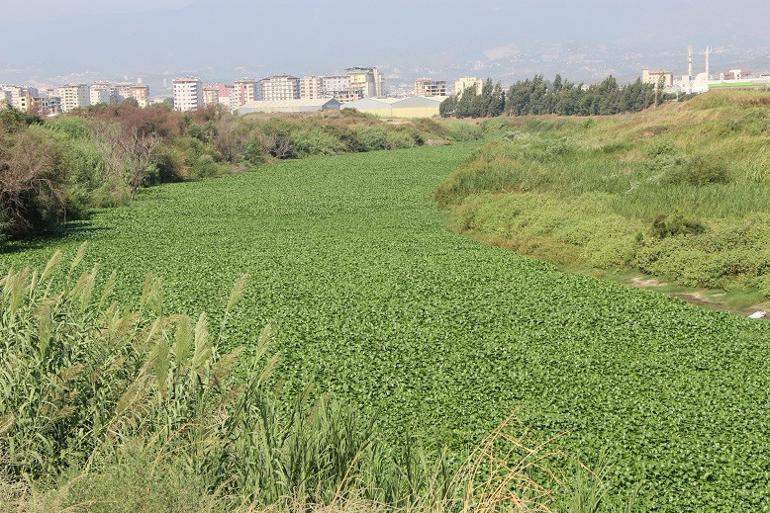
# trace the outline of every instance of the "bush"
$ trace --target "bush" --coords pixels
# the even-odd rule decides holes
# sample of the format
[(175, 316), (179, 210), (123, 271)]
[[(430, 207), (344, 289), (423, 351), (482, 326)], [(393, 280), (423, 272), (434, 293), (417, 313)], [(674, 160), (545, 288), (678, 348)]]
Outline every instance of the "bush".
[(713, 184), (724, 184), (729, 183), (730, 179), (727, 169), (720, 162), (713, 160), (708, 160), (701, 156), (693, 156), (681, 165), (670, 168), (664, 179), (664, 183), (675, 185), (680, 185), (701, 186)]
[(672, 216), (662, 215), (654, 220), (652, 226), (652, 233), (655, 238), (662, 239), (682, 235), (698, 235), (706, 232), (706, 227), (699, 222), (686, 219), (680, 214), (676, 214)]
[(319, 155), (331, 155), (341, 153), (345, 148), (344, 143), (338, 138), (318, 127), (307, 127), (292, 131), (291, 136), (296, 157), (301, 158), (306, 156)]
[(0, 206), (2, 206), (5, 232), (12, 237), (22, 237), (52, 228), (65, 218), (69, 204), (70, 192), (67, 185), (71, 178), (66, 145), (60, 137), (51, 137), (51, 133), (41, 127), (31, 126), (8, 139), (4, 145), (0, 146)]

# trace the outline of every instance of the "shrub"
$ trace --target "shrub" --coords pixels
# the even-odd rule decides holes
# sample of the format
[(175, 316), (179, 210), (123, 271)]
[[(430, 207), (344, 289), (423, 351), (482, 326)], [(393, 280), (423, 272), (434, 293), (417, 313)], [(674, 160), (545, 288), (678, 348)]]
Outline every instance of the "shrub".
[(696, 221), (685, 219), (683, 215), (679, 214), (672, 215), (674, 216), (660, 215), (654, 220), (652, 226), (652, 232), (653, 236), (659, 239), (681, 235), (698, 235), (706, 232), (706, 227), (702, 224)]
[(23, 237), (32, 233), (52, 228), (65, 217), (69, 203), (69, 191), (67, 186), (70, 176), (65, 143), (59, 138), (50, 136), (50, 132), (40, 127), (32, 126), (20, 132), (7, 141), (7, 145), (0, 146), (0, 206), (2, 207), (6, 233), (14, 237)]
[(344, 143), (331, 134), (318, 127), (306, 127), (292, 131), (291, 137), (296, 156), (300, 158), (313, 155), (332, 155), (344, 151), (345, 147)]
[(714, 160), (708, 160), (701, 156), (694, 156), (677, 166), (672, 166), (668, 171), (664, 179), (664, 183), (675, 185), (680, 185), (701, 186), (713, 184), (722, 184), (729, 183), (730, 179), (729, 174), (725, 166), (719, 162)]

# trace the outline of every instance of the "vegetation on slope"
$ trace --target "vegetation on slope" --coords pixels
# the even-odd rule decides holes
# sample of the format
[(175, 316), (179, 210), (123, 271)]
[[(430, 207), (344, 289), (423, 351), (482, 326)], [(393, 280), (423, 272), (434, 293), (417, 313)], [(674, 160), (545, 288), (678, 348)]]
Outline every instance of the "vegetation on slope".
[(685, 286), (716, 288), (752, 288), (770, 297), (770, 146), (770, 96), (763, 92), (708, 93), (686, 104), (678, 104), (645, 113), (601, 119), (526, 118), (490, 121), (507, 132), (505, 139), (490, 144), (466, 162), (440, 186), (435, 196), (442, 205), (453, 207), (456, 228), (463, 233), (540, 258), (567, 265), (608, 270), (638, 270)]
[[(196, 319), (201, 311), (210, 312), (210, 326), (220, 326), (228, 294), (221, 286), (248, 272), (252, 280), (219, 348), (225, 353), (245, 343), (247, 356), (254, 353), (256, 336), (270, 319), (277, 326), (272, 349), (282, 357), (274, 375), (284, 380), (288, 398), (302, 393), (310, 383), (357, 411), (364, 421), (372, 421), (389, 447), (414, 438), (417, 445), (438, 451), (445, 444), (453, 463), (459, 465), (469, 451), (513, 411), (538, 442), (557, 437), (553, 445), (595, 469), (606, 452), (606, 485), (618, 502), (637, 487), (642, 511), (757, 511), (768, 503), (770, 383), (768, 325), (691, 307), (660, 295), (559, 271), (553, 267), (446, 231), (446, 214), (435, 208), (431, 193), (476, 146), (457, 145), (289, 161), (225, 179), (172, 184), (143, 191), (129, 206), (101, 211), (62, 238), (12, 243), (0, 257), (0, 269), (44, 266), (56, 248), (72, 255), (84, 239), (92, 242), (82, 265), (117, 271), (116, 301), (129, 306), (142, 292), (147, 271), (164, 278), (164, 314), (178, 312)], [(236, 368), (236, 375), (244, 380), (250, 375)]]
[(46, 121), (11, 109), (0, 110), (0, 236), (25, 237), (53, 229), (68, 220), (84, 216), (89, 209), (126, 203), (141, 188), (161, 183), (218, 176), (254, 167), (275, 159), (288, 159), (319, 155), (414, 147), (430, 142), (464, 139), (480, 134), (471, 130), (440, 125), (427, 119), (393, 125), (350, 111), (306, 115), (238, 118), (215, 107), (189, 115), (175, 112), (160, 104), (143, 109), (128, 101), (118, 105), (98, 106)]

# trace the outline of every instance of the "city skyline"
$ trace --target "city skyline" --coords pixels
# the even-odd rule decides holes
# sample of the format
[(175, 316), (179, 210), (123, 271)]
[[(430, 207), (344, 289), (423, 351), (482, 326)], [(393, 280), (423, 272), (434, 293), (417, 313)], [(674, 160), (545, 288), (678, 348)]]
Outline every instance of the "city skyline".
[[(590, 82), (611, 74), (622, 80), (634, 79), (643, 66), (672, 68), (680, 62), (687, 45), (713, 46), (713, 66), (770, 69), (770, 37), (764, 29), (764, 20), (770, 18), (770, 4), (748, 0), (725, 6), (716, 2), (652, 1), (640, 6), (631, 3), (590, 0), (577, 5), (553, 0), (503, 2), (499, 0), (482, 0), (470, 8), (461, 2), (428, 0), (417, 5), (398, 0), (370, 10), (366, 5), (344, 9), (341, 0), (291, 3), (279, 0), (258, 5), (242, 0), (215, 3), (209, 0), (164, 0), (157, 2), (138, 0), (129, 5), (103, 1), (96, 8), (84, 0), (71, 1), (65, 17), (53, 1), (44, 0), (35, 21), (8, 5), (0, 22), (6, 43), (24, 42), (19, 51), (5, 53), (0, 60), (0, 82), (37, 81), (67, 82), (142, 76), (157, 89), (155, 80), (191, 74), (205, 81), (232, 81), (244, 76), (260, 77), (284, 73), (313, 76), (353, 65), (378, 66), (391, 84), (408, 83), (421, 77), (451, 80), (462, 75), (490, 76), (507, 84), (539, 72), (551, 76), (558, 72), (574, 80)], [(468, 29), (468, 18), (477, 20), (477, 30)], [(740, 11), (749, 10), (755, 15), (740, 20)]]

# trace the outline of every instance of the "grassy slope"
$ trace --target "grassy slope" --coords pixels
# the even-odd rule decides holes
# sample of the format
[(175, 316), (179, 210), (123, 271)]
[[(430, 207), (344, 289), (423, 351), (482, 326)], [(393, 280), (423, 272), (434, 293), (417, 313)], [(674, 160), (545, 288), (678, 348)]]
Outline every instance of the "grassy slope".
[(165, 278), (167, 303), (172, 310), (218, 312), (228, 293), (226, 286), (246, 271), (254, 278), (237, 320), (244, 339), (255, 337), (268, 318), (279, 324), (278, 348), (285, 356), (281, 371), (294, 386), (313, 381), (378, 418), (381, 428), (396, 440), (406, 432), (449, 443), (461, 451), (517, 408), (539, 438), (562, 433), (560, 443), (591, 465), (603, 449), (609, 451), (611, 485), (620, 494), (641, 483), (641, 494), (662, 511), (755, 511), (768, 502), (770, 383), (768, 327), (723, 314), (699, 310), (656, 294), (558, 271), (551, 266), (457, 236), (445, 228), (446, 215), (434, 207), (430, 193), (473, 149), (469, 145), (352, 155), (288, 162), (238, 177), (165, 186), (144, 192), (133, 205), (98, 213), (90, 223), (63, 239), (16, 246), (0, 256), (0, 269), (45, 261), (57, 246), (73, 251), (82, 240), (92, 241), (87, 260), (120, 272), (124, 298), (136, 297), (148, 270)]
[[(770, 97), (767, 93), (733, 92), (704, 95), (690, 102), (638, 114), (590, 120), (548, 118), (509, 120), (510, 141), (493, 143), (441, 185), (437, 198), (455, 207), (458, 229), (490, 242), (513, 248), (523, 253), (567, 265), (617, 271), (638, 270), (690, 287), (753, 289), (770, 296), (770, 228), (770, 146)], [(662, 215), (671, 223), (676, 214), (706, 229), (699, 235), (683, 234), (662, 239), (653, 235), (653, 222)]]

